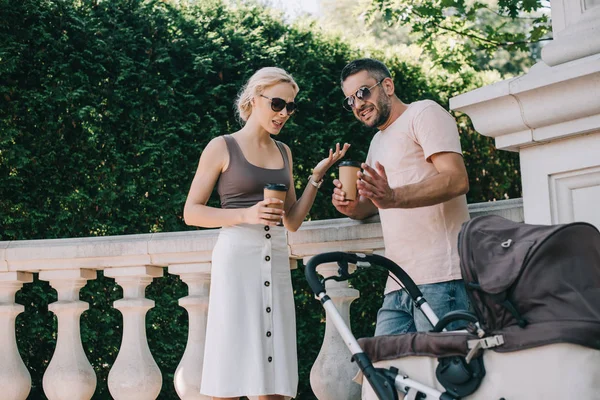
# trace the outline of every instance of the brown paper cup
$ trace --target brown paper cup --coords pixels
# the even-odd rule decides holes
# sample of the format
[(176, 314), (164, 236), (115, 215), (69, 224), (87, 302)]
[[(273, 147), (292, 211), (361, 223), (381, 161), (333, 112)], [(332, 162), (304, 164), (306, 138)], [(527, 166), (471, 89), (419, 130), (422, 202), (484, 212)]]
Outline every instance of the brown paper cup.
[[(264, 199), (271, 198), (276, 198), (281, 200), (285, 202), (286, 195), (288, 189), (286, 185), (282, 184), (275, 184), (267, 184), (264, 188)], [(283, 209), (284, 203), (280, 204), (270, 204), (269, 207)]]
[(357, 189), (356, 185), (358, 178), (357, 173), (360, 169), (361, 163), (354, 161), (344, 161), (339, 164), (339, 179), (342, 184), (342, 189), (345, 193), (345, 198), (348, 200), (356, 200), (357, 196)]

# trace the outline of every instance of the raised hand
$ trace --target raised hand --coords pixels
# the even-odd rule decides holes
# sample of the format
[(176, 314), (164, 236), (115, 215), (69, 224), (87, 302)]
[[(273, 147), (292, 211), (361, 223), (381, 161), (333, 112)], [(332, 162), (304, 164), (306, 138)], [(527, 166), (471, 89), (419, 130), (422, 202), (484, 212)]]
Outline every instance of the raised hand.
[(335, 151), (332, 149), (330, 149), (328, 157), (320, 161), (317, 165), (313, 170), (313, 177), (318, 181), (324, 176), (328, 169), (332, 166), (338, 161), (343, 158), (350, 147), (350, 144), (346, 143), (342, 146), (344, 147), (340, 149), (340, 145), (338, 142), (336, 145)]
[[(283, 201), (275, 198), (268, 198), (257, 203), (253, 206), (244, 210), (244, 222), (250, 224), (255, 224), (270, 225), (274, 226), (280, 223), (284, 214), (283, 205)], [(277, 206), (281, 208), (276, 208), (272, 206)]]
[(371, 200), (379, 209), (383, 209), (396, 207), (395, 202), (395, 194), (394, 190), (390, 188), (385, 170), (385, 168), (378, 162), (375, 163), (375, 169), (364, 163), (362, 164), (363, 172), (358, 173), (360, 179), (357, 185), (359, 194)]

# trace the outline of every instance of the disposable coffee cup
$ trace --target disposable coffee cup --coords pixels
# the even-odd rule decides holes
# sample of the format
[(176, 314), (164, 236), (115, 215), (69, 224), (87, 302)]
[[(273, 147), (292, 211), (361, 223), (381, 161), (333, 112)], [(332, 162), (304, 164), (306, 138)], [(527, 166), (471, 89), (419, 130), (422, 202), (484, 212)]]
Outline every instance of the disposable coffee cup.
[(357, 197), (357, 189), (356, 184), (358, 179), (357, 172), (361, 170), (361, 163), (356, 161), (344, 161), (339, 164), (339, 179), (342, 184), (342, 189), (345, 193), (345, 198), (348, 200), (355, 200)]
[[(286, 195), (288, 190), (287, 186), (284, 184), (271, 183), (264, 186), (264, 199), (271, 198), (276, 198), (281, 200), (285, 202)], [(284, 203), (279, 204), (269, 204), (268, 207), (283, 209)]]

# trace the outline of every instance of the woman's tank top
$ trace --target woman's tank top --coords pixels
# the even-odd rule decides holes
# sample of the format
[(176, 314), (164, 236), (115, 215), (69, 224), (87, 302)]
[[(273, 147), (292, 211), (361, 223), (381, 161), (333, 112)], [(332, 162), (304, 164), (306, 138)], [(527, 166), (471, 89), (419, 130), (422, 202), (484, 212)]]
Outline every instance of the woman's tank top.
[(287, 153), (282, 143), (275, 141), (276, 144), (283, 158), (284, 166), (282, 169), (269, 169), (258, 167), (248, 162), (236, 140), (230, 135), (224, 135), (229, 155), (229, 163), (227, 169), (221, 173), (217, 185), (217, 190), (220, 197), (221, 204), (221, 208), (228, 209), (248, 208), (263, 200), (263, 192), (265, 184), (274, 183), (284, 184), (289, 188), (291, 183), (290, 180), (290, 166)]

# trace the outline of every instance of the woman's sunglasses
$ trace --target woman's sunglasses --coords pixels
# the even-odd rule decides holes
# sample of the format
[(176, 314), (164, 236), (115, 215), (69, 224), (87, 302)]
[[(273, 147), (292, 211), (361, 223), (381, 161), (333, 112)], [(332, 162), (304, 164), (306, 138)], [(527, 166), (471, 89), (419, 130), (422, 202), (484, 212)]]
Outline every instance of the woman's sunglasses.
[(292, 115), (297, 109), (297, 105), (293, 102), (287, 102), (283, 99), (277, 97), (273, 98), (268, 97), (261, 94), (260, 96), (264, 98), (269, 99), (271, 102), (271, 109), (276, 112), (280, 112), (281, 111), (285, 108), (287, 111), (288, 115)]
[(354, 95), (350, 95), (343, 100), (343, 107), (348, 111), (352, 111), (355, 107), (355, 99), (358, 99), (364, 101), (368, 100), (371, 96), (372, 93), (371, 90), (372, 89), (383, 82), (385, 78), (370, 87), (362, 87), (357, 90)]

